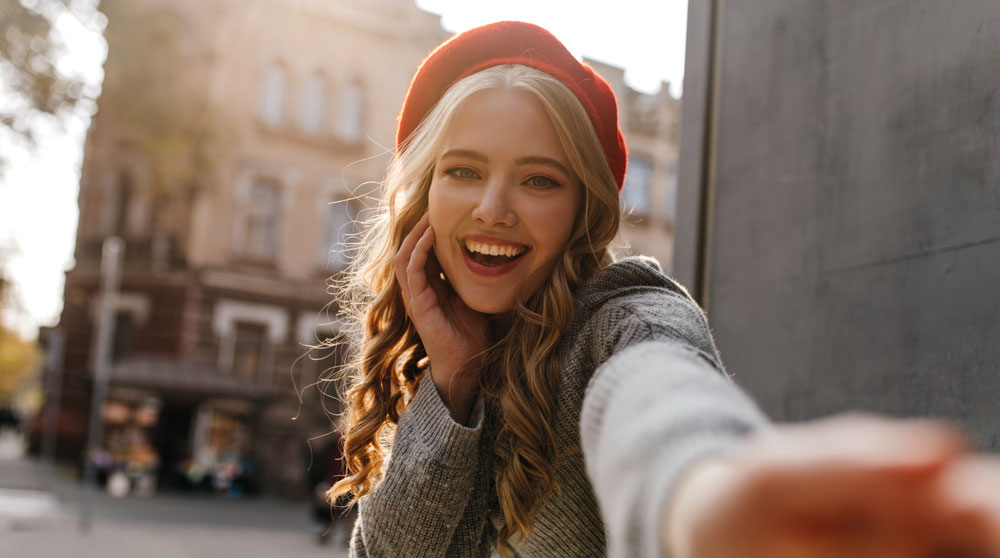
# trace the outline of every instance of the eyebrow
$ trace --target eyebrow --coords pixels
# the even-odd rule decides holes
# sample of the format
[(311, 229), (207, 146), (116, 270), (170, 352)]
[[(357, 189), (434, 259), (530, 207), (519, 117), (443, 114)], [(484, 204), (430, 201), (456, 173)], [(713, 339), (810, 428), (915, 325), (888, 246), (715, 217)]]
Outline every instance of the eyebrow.
[[(552, 158), (541, 156), (525, 156), (515, 160), (515, 164), (519, 165), (536, 164), (540, 164), (550, 166), (559, 170), (567, 176), (574, 176), (562, 163)], [(464, 157), (486, 163), (490, 162), (484, 154), (473, 150), (463, 149), (450, 149), (441, 155), (441, 159), (452, 157)]]

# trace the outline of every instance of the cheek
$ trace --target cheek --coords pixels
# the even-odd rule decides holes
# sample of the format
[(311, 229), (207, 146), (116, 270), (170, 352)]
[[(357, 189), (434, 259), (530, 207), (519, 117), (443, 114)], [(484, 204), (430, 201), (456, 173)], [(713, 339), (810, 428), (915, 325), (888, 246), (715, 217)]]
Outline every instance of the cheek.
[(428, 208), (429, 224), (437, 232), (440, 226), (443, 225), (441, 218), (444, 213), (443, 208), (443, 200), (440, 199), (439, 189), (435, 187), (434, 183), (432, 181), (428, 194)]
[(561, 205), (549, 211), (538, 214), (534, 220), (536, 224), (534, 238), (539, 239), (539, 244), (545, 257), (546, 262), (556, 257), (565, 250), (573, 231), (576, 218), (576, 211), (566, 211), (566, 205)]
[(431, 227), (435, 232), (435, 252), (439, 254), (443, 253), (450, 239), (454, 227), (447, 216), (454, 214), (452, 213), (447, 196), (442, 196), (439, 188), (436, 188), (433, 182), (428, 193), (428, 211), (429, 223)]

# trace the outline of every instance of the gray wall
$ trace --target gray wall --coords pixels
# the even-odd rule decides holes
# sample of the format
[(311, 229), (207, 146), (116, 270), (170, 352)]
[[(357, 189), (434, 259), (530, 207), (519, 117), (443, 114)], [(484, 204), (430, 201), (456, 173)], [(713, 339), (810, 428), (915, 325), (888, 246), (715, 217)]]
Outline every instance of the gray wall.
[(960, 421), (985, 448), (1000, 449), (1000, 36), (1000, 3), (996, 0), (878, 0), (846, 2), (823, 0), (691, 0), (686, 81), (679, 206), (688, 220), (678, 223), (676, 272), (705, 305), (724, 360), (735, 377), (775, 420), (806, 419), (849, 409), (873, 410), (896, 415), (945, 417)]

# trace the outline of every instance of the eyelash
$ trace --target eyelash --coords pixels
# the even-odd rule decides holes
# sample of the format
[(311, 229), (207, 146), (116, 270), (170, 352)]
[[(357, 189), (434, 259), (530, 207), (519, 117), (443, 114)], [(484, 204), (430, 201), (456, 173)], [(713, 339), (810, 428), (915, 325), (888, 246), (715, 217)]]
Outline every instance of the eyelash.
[(535, 175), (530, 177), (525, 181), (526, 183), (534, 181), (536, 179), (542, 179), (546, 182), (544, 186), (532, 185), (531, 187), (535, 189), (547, 189), (560, 187), (561, 183), (547, 176), (543, 175)]
[[(533, 175), (525, 180), (524, 183), (535, 189), (541, 190), (559, 187), (563, 184), (545, 175)], [(466, 167), (453, 167), (442, 172), (447, 175), (451, 176), (459, 180), (473, 180), (479, 178), (479, 174), (473, 169)], [(545, 185), (531, 184), (538, 179), (542, 179)], [(473, 176), (460, 176), (469, 172)]]
[[(460, 180), (470, 180), (474, 179), (479, 178), (479, 174), (471, 168), (465, 167), (454, 167), (444, 171), (444, 174), (448, 175)], [(460, 174), (465, 172), (471, 173), (474, 176), (460, 176)]]

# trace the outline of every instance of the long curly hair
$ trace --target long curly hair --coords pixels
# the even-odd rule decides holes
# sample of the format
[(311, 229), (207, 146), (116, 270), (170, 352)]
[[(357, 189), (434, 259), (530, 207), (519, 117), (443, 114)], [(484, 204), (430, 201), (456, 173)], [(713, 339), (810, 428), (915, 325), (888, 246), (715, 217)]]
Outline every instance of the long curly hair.
[(483, 358), (486, 371), (480, 375), (482, 396), (501, 422), (494, 449), (502, 464), (495, 476), (496, 497), (506, 522), (496, 542), (503, 555), (510, 555), (512, 536), (522, 539), (531, 535), (533, 514), (556, 486), (554, 473), (559, 453), (573, 448), (557, 448), (552, 426), (560, 375), (556, 349), (572, 318), (573, 293), (583, 280), (612, 261), (608, 248), (617, 233), (620, 217), (618, 190), (595, 130), (580, 102), (564, 84), (546, 73), (521, 65), (500, 65), (477, 72), (452, 85), (393, 158), (386, 172), (381, 199), (356, 246), (353, 263), (334, 292), (341, 316), (358, 328), (352, 337), (353, 357), (343, 368), (349, 377), (344, 455), (350, 474), (330, 489), (331, 498), (351, 493), (356, 500), (374, 489), (382, 477), (384, 463), (401, 413), (420, 385), (426, 354), (415, 328), (407, 316), (395, 274), (393, 258), (406, 235), (427, 210), (431, 176), (447, 130), (458, 106), (473, 94), (486, 89), (509, 89), (528, 92), (541, 102), (584, 189), (583, 203), (564, 251), (539, 278), (540, 287), (516, 302), (511, 311), (490, 317), (491, 344)]

